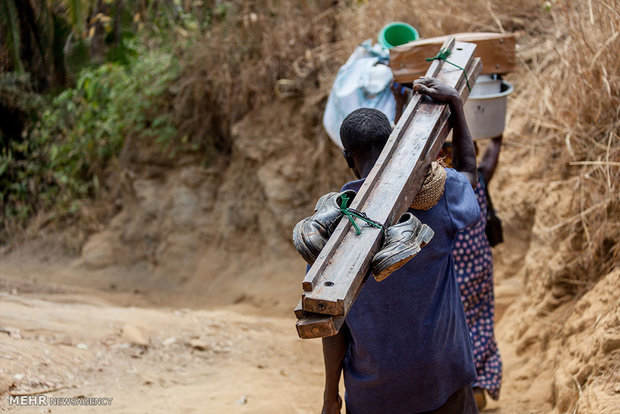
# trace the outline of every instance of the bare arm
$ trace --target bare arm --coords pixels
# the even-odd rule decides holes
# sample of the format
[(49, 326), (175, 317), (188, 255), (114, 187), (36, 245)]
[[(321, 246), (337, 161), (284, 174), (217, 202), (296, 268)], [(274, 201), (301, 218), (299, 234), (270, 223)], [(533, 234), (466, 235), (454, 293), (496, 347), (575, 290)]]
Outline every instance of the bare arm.
[(327, 337), (322, 339), (325, 370), (325, 383), (323, 407), (321, 413), (324, 414), (339, 414), (342, 405), (342, 401), (339, 395), (339, 383), (345, 356), (348, 344), (348, 332), (345, 324), (335, 336)]
[(503, 136), (501, 135), (493, 138), (486, 149), (480, 164), (479, 170), (485, 182), (488, 184), (491, 180), (495, 172), (498, 162), (501, 148), (502, 140)]
[[(395, 115), (394, 124), (398, 123), (402, 115), (408, 99), (407, 90), (408, 88), (397, 82), (393, 82), (391, 86), (391, 90), (396, 102), (395, 111)], [(411, 90), (409, 87), (409, 91)]]
[(448, 103), (451, 111), (450, 119), (453, 128), (452, 151), (452, 163), (455, 169), (465, 175), (474, 189), (477, 185), (477, 180), (476, 157), (474, 144), (466, 122), (460, 95), (455, 89), (433, 78), (419, 78), (414, 83), (414, 90), (428, 96), (437, 102)]
[(477, 177), (476, 158), (475, 147), (470, 133), (466, 123), (461, 97), (457, 95), (450, 104), (451, 112), (451, 120), (453, 128), (452, 149), (452, 162), (455, 169), (465, 175), (474, 189), (478, 183)]

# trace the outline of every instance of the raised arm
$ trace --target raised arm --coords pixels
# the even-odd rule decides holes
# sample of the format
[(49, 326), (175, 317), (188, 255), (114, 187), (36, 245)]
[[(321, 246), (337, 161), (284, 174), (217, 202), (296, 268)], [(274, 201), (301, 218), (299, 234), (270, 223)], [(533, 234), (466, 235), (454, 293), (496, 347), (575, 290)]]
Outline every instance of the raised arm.
[(503, 135), (492, 138), (492, 139), (486, 149), (480, 164), (479, 169), (480, 174), (481, 173), (482, 177), (487, 184), (490, 182), (495, 172), (498, 162), (502, 143)]
[(321, 414), (339, 414), (342, 406), (342, 400), (339, 394), (339, 383), (345, 356), (348, 344), (348, 332), (345, 324), (336, 335), (322, 339), (325, 370), (325, 379), (324, 400)]
[(394, 124), (398, 123), (401, 117), (408, 100), (407, 90), (411, 91), (411, 89), (397, 82), (393, 82), (391, 86), (391, 90), (396, 102), (395, 111), (395, 115)]
[(474, 189), (477, 185), (476, 155), (474, 144), (465, 119), (461, 98), (458, 92), (453, 88), (436, 79), (423, 77), (414, 81), (414, 90), (428, 96), (437, 102), (448, 103), (451, 111), (450, 120), (453, 128), (452, 151), (452, 163), (455, 169), (465, 175)]

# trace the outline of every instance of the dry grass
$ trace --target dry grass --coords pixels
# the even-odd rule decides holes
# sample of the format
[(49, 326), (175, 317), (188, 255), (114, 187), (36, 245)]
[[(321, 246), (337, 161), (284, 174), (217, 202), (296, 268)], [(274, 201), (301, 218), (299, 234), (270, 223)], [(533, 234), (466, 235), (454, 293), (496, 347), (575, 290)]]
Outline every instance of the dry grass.
[[(231, 146), (230, 127), (247, 112), (280, 96), (298, 98), (312, 94), (327, 95), (338, 67), (362, 40), (374, 37), (386, 22), (400, 20), (413, 24), (424, 37), (464, 31), (505, 31), (518, 33), (520, 69), (514, 80), (518, 85), (510, 115), (527, 120), (528, 141), (534, 142), (551, 157), (549, 178), (575, 182), (572, 213), (548, 228), (560, 237), (570, 234), (576, 251), (588, 253), (579, 255), (582, 267), (600, 275), (618, 264), (618, 190), (619, 166), (618, 125), (620, 59), (617, 52), (620, 40), (620, 0), (557, 1), (521, 0), (494, 2), (486, 0), (449, 1), (389, 0), (381, 2), (354, 2), (261, 0), (257, 2), (234, 2), (225, 19), (207, 33), (199, 37), (183, 58), (188, 64), (178, 83), (174, 105), (181, 131), (207, 149), (228, 152)], [(292, 104), (301, 106), (304, 101), (292, 99)]]
[(580, 265), (592, 279), (602, 276), (618, 265), (620, 230), (620, 195), (618, 185), (620, 177), (620, 147), (619, 143), (620, 119), (620, 60), (618, 54), (620, 43), (620, 1), (591, 0), (582, 2), (558, 1), (550, 12), (554, 22), (545, 39), (530, 39), (529, 61), (523, 61), (527, 81), (531, 88), (521, 100), (521, 106), (528, 117), (535, 140), (543, 143), (549, 155), (549, 175), (559, 173), (564, 181), (573, 185), (571, 214), (546, 229), (557, 233), (556, 238), (570, 237)]
[(176, 86), (177, 93), (173, 103), (181, 131), (208, 148), (215, 146), (216, 151), (230, 148), (230, 126), (249, 111), (277, 97), (300, 97), (318, 91), (326, 96), (338, 68), (361, 41), (367, 38), (375, 38), (381, 27), (389, 21), (400, 20), (414, 24), (425, 37), (451, 32), (483, 30), (522, 30), (528, 13), (540, 10), (539, 1), (523, 0), (509, 12), (499, 13), (500, 8), (487, 1), (444, 2), (402, 1), (389, 0), (381, 3), (315, 1), (293, 2), (278, 0), (263, 0), (255, 2), (234, 1), (224, 20), (206, 33), (197, 37), (181, 58), (186, 62), (186, 67)]
[[(328, 1), (297, 2), (266, 0), (257, 2), (234, 1), (225, 20), (197, 39), (184, 58), (187, 62), (187, 66), (177, 85), (178, 92), (174, 102), (175, 111), (182, 131), (191, 135), (192, 140), (199, 142), (208, 148), (227, 151), (230, 147), (230, 132), (232, 124), (249, 111), (274, 99), (276, 85), (283, 85), (286, 96), (297, 96), (302, 94), (304, 84), (315, 85), (318, 81), (318, 71), (337, 67), (338, 60), (333, 59), (333, 50), (338, 49), (338, 44), (332, 41), (332, 28), (335, 10)], [(277, 83), (283, 79), (290, 81)]]
[(527, 24), (532, 23), (531, 15), (541, 11), (539, 0), (522, 0), (510, 3), (510, 9), (494, 5), (488, 0), (470, 0), (462, 2), (442, 1), (429, 2), (421, 1), (388, 0), (380, 3), (318, 0), (298, 2), (278, 0), (262, 0), (254, 2), (233, 1), (225, 19), (215, 24), (211, 30), (197, 37), (184, 53), (185, 69), (176, 86), (176, 94), (173, 103), (180, 131), (208, 151), (227, 152), (231, 145), (230, 133), (232, 124), (253, 109), (277, 97), (302, 97), (310, 93), (327, 95), (338, 68), (361, 41), (367, 38), (375, 38), (381, 27), (389, 21), (398, 20), (412, 23), (425, 37), (463, 31), (505, 31), (525, 30)]
[(520, 89), (512, 99), (513, 115), (527, 120), (529, 136), (519, 138), (527, 142), (534, 142), (549, 155), (548, 171), (543, 174), (543, 179), (561, 179), (574, 185), (571, 213), (552, 225), (549, 230), (557, 233), (556, 238), (571, 238), (574, 254), (585, 277), (594, 280), (618, 266), (620, 251), (620, 198), (618, 184), (620, 177), (619, 113), (620, 109), (620, 0), (559, 1), (547, 2), (527, 0), (496, 2), (482, 0), (457, 2), (445, 1), (430, 2), (394, 0), (383, 2), (379, 8), (376, 3), (368, 2), (358, 7), (348, 7), (338, 13), (338, 37), (347, 42), (347, 49), (351, 50), (361, 39), (373, 37), (387, 21), (400, 20), (413, 24), (424, 37), (466, 31), (505, 31), (518, 33), (520, 72), (513, 76)]

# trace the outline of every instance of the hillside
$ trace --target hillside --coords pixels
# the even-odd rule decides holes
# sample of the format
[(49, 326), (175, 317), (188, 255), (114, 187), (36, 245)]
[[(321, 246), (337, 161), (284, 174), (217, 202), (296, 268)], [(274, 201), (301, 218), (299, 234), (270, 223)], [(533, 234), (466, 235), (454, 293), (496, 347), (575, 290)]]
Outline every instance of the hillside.
[[(169, 53), (178, 66), (162, 86), (157, 109), (177, 130), (170, 140), (178, 151), (163, 150), (139, 129), (122, 132), (117, 151), (100, 163), (101, 192), (83, 198), (79, 213), (58, 221), (55, 207), (38, 210), (2, 247), (0, 259), (1, 325), (0, 345), (9, 355), (0, 365), (0, 394), (57, 388), (65, 396), (111, 394), (120, 401), (113, 411), (144, 409), (144, 398), (156, 398), (148, 412), (186, 412), (208, 401), (217, 412), (318, 412), (322, 387), (320, 342), (296, 340), (291, 310), (297, 302), (304, 265), (289, 240), (294, 223), (311, 212), (315, 199), (352, 178), (340, 153), (322, 129), (321, 117), (336, 71), (359, 42), (375, 35), (388, 20), (411, 22), (424, 37), (468, 31), (517, 32), (519, 70), (506, 78), (516, 87), (510, 100), (500, 164), (490, 190), (504, 226), (505, 243), (494, 249), (498, 341), (505, 364), (502, 397), (488, 412), (620, 413), (620, 284), (619, 255), (620, 67), (619, 50), (620, 2), (596, 0), (586, 2), (522, 0), (507, 2), (457, 1), (313, 2), (231, 2), (226, 16)], [(83, 372), (65, 373), (73, 360), (88, 368)], [(76, 313), (93, 322), (87, 328)], [(234, 391), (222, 384), (239, 381)], [(158, 41), (148, 46), (158, 51)]]

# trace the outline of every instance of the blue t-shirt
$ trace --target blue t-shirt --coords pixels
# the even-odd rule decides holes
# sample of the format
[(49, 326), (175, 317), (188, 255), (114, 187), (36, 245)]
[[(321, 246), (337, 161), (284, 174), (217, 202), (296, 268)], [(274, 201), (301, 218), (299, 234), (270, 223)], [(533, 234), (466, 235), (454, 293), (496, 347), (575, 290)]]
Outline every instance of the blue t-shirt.
[[(448, 168), (444, 194), (436, 205), (427, 211), (411, 210), (418, 219), (434, 229), (434, 238), (413, 259), (380, 283), (370, 276), (345, 319), (352, 337), (343, 363), (347, 408), (353, 414), (375, 413), (408, 414), (432, 410), (441, 406), (454, 393), (475, 380), (476, 374), (468, 329), (462, 304), (451, 252), (457, 231), (476, 224), (480, 218), (480, 211), (474, 191), (465, 176)], [(347, 183), (342, 190), (359, 190), (364, 180)]]

